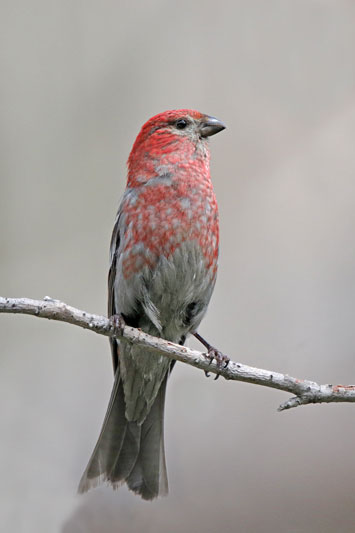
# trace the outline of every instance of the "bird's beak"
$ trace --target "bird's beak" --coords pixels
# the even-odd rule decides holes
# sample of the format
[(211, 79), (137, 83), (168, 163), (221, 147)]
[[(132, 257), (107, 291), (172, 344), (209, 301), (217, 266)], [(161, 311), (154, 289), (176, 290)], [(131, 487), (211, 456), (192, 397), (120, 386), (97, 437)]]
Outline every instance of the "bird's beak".
[(201, 137), (208, 137), (213, 135), (225, 129), (226, 127), (224, 123), (217, 119), (213, 117), (205, 115), (201, 120), (199, 128), (200, 133)]

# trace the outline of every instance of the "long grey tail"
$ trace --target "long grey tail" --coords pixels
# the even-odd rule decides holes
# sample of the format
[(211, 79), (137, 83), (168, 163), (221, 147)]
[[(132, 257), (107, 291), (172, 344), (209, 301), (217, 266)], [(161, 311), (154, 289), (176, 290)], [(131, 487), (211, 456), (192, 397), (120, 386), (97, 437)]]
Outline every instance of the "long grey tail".
[(164, 407), (167, 376), (165, 378), (149, 413), (141, 425), (127, 420), (125, 416), (125, 402), (122, 382), (117, 369), (113, 388), (109, 404), (100, 435), (87, 467), (81, 479), (78, 490), (82, 493), (99, 484), (103, 481), (107, 481), (116, 488), (123, 483), (127, 483), (129, 489), (140, 495), (144, 499), (150, 500), (160, 495), (168, 494), (168, 486), (164, 447)]

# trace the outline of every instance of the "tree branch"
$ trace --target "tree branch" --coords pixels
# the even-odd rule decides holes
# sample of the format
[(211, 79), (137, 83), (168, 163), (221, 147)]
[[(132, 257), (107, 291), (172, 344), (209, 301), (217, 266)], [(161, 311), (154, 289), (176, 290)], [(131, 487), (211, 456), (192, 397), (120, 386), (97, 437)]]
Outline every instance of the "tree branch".
[(284, 391), (296, 395), (280, 405), (278, 410), (281, 411), (295, 407), (312, 403), (355, 402), (355, 385), (320, 385), (314, 382), (306, 380), (301, 380), (276, 372), (251, 367), (243, 364), (230, 361), (227, 368), (218, 368), (215, 361), (209, 362), (205, 354), (147, 334), (140, 330), (125, 325), (121, 330), (114, 327), (106, 317), (88, 313), (70, 306), (58, 300), (46, 297), (42, 300), (35, 300), (24, 298), (8, 298), (0, 297), (0, 313), (12, 313), (27, 314), (49, 319), (65, 322), (93, 331), (98, 334), (120, 338), (131, 343), (142, 345), (169, 358), (183, 362), (205, 371), (221, 375), (226, 379), (246, 382), (264, 386)]

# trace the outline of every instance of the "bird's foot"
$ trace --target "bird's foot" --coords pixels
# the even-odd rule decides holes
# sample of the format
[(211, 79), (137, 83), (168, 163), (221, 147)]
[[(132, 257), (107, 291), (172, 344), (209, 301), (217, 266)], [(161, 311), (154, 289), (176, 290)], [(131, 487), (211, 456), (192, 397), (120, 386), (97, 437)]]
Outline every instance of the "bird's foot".
[(116, 314), (109, 317), (109, 321), (110, 329), (114, 335), (119, 337), (122, 336), (124, 330), (125, 324), (126, 326), (125, 321), (122, 315), (120, 314)]
[[(229, 364), (230, 358), (217, 349), (210, 345), (206, 354), (204, 354), (207, 359), (209, 359), (210, 363), (210, 365), (214, 359), (215, 361), (218, 369), (222, 368), (226, 368)], [(205, 371), (206, 377), (209, 377), (209, 372)], [(220, 374), (216, 374), (215, 380), (217, 380)]]
[[(207, 348), (207, 352), (203, 355), (210, 360), (210, 365), (214, 359), (218, 369), (222, 368), (226, 368), (229, 364), (230, 358), (217, 349), (211, 345), (200, 335), (196, 331), (193, 335)], [(206, 378), (210, 375), (208, 371), (205, 371)], [(216, 374), (215, 380), (217, 380), (220, 374)]]

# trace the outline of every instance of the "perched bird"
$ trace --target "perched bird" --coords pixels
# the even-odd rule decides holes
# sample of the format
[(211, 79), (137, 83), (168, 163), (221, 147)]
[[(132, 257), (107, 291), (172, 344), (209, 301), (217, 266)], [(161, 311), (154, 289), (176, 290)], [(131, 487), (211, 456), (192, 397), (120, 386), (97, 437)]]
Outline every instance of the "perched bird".
[[(226, 128), (221, 121), (193, 110), (164, 111), (148, 120), (137, 137), (129, 157), (127, 186), (117, 214), (111, 242), (108, 288), (108, 316), (118, 316), (128, 325), (173, 342), (183, 344), (189, 333), (195, 334), (207, 347), (212, 358), (218, 353), (195, 332), (207, 309), (216, 280), (219, 236), (218, 209), (210, 177), (208, 137)], [(79, 485), (79, 492), (84, 492), (102, 481), (107, 481), (115, 487), (125, 482), (131, 490), (148, 500), (168, 492), (165, 458), (163, 428), (166, 382), (173, 365), (170, 360), (136, 345), (110, 338), (114, 371), (114, 385), (99, 439)]]

